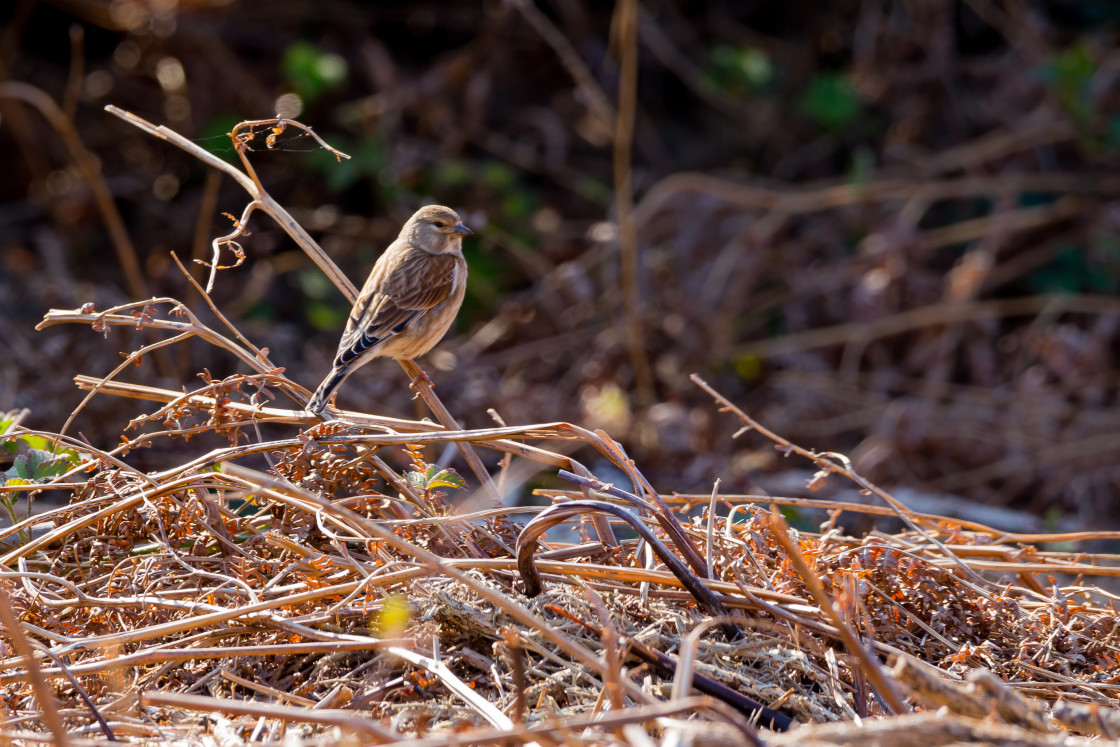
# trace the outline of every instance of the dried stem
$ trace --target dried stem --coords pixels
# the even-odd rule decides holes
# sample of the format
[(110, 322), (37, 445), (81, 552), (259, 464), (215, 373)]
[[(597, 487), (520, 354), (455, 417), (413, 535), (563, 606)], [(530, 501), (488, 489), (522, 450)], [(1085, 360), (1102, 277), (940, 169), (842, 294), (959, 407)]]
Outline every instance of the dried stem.
[(28, 664), (28, 676), (44, 721), (54, 740), (54, 744), (60, 747), (68, 747), (72, 743), (68, 732), (61, 718), (55, 696), (34, 659), (32, 646), (16, 616), (9, 595), (0, 587), (0, 620), (15, 650)]
[(840, 634), (849, 653), (859, 661), (861, 669), (875, 687), (893, 714), (902, 714), (908, 711), (895, 685), (885, 674), (879, 664), (864, 647), (835, 604), (824, 589), (819, 579), (809, 566), (794, 540), (790, 537), (788, 527), (780, 513), (773, 511), (770, 517), (769, 529), (782, 547), (817, 603)]
[(640, 256), (634, 212), (631, 155), (637, 100), (638, 50), (638, 0), (617, 0), (613, 27), (620, 59), (619, 103), (613, 139), (615, 206), (618, 230), (621, 293), (625, 307), (626, 337), (630, 360), (634, 370), (637, 394), (643, 407), (647, 407), (653, 403), (653, 375), (645, 347), (640, 284)]

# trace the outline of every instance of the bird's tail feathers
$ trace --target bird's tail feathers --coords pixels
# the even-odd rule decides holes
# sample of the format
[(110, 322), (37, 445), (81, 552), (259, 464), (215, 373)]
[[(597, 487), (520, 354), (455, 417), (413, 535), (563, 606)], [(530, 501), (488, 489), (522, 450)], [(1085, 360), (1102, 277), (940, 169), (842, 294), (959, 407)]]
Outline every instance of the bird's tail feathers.
[(345, 380), (349, 372), (349, 366), (341, 368), (334, 368), (331, 373), (327, 376), (319, 386), (307, 406), (307, 410), (315, 414), (320, 414), (325, 407), (328, 400), (341, 383)]

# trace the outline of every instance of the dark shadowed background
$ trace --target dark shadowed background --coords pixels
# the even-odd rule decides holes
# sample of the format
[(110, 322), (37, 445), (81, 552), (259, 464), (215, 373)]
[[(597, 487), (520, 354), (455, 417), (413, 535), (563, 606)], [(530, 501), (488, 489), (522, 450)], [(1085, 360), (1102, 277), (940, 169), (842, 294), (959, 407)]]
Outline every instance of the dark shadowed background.
[[(614, 5), (580, 0), (397, 3), (15, 0), (0, 8), (0, 409), (31, 408), (27, 426), (56, 430), (82, 397), (71, 377), (107, 374), (141, 338), (116, 329), (107, 339), (83, 326), (32, 330), (48, 309), (122, 303), (145, 296), (173, 296), (209, 316), (168, 255), (200, 259), (247, 201), (240, 188), (193, 158), (103, 112), (112, 103), (234, 158), (226, 133), (237, 121), (283, 114), (299, 119), (353, 159), (340, 163), (292, 130), (252, 155), (264, 185), (305, 225), (357, 284), (414, 208), (431, 201), (456, 207), (478, 236), (466, 242), (471, 284), (455, 329), (422, 364), (460, 423), (484, 428), (493, 407), (508, 424), (566, 420), (605, 429), (624, 444), (659, 488), (707, 492), (718, 475), (726, 492), (802, 492), (804, 475), (759, 437), (728, 438), (737, 425), (687, 379), (695, 371), (769, 427), (804, 446), (847, 453), (864, 476), (937, 510), (949, 495), (1024, 512), (1049, 525), (1116, 528), (1119, 514), (1120, 178), (1120, 5), (1112, 2), (741, 2), (642, 2), (631, 167), (616, 159), (619, 107), (627, 92)], [(295, 379), (312, 389), (328, 368), (349, 305), (283, 232), (258, 215), (244, 240), (245, 264), (220, 274), (213, 297), (222, 310)], [(176, 389), (235, 372), (235, 361), (196, 341), (151, 358), (122, 378)], [(379, 360), (351, 378), (338, 399), (343, 406), (391, 415), (417, 415), (399, 366)], [(114, 239), (62, 131), (42, 113), (53, 106), (98, 164), (134, 246)], [(73, 426), (98, 446), (110, 446), (144, 403), (99, 396)], [(638, 276), (629, 320), (616, 182), (628, 172), (633, 186)], [(153, 450), (133, 454), (137, 464), (158, 464), (167, 456)]]

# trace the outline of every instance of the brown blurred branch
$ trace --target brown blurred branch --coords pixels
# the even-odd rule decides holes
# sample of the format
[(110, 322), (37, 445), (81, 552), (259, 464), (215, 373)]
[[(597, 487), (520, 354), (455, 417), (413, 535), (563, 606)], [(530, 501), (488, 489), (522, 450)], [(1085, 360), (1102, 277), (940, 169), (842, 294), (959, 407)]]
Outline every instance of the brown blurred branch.
[(120, 213), (102, 176), (98, 164), (82, 142), (72, 122), (52, 98), (39, 89), (24, 83), (8, 81), (0, 84), (0, 98), (19, 100), (36, 108), (61, 137), (74, 162), (90, 189), (98, 209), (102, 216), (125, 277), (127, 288), (133, 297), (139, 299), (147, 297), (148, 291), (135, 250)]
[(602, 127), (609, 129), (615, 125), (615, 112), (609, 100), (591, 72), (568, 40), (546, 15), (539, 10), (532, 0), (506, 0), (507, 4), (515, 8), (553, 49), (586, 98), (588, 107), (599, 120)]
[(738, 348), (734, 354), (769, 357), (840, 344), (866, 344), (876, 339), (941, 324), (995, 318), (1033, 315), (1046, 311), (1052, 314), (1068, 312), (1094, 314), (1120, 314), (1120, 300), (1109, 296), (1067, 295), (1039, 295), (1019, 298), (937, 304), (904, 311), (872, 322), (852, 322), (798, 332), (780, 337), (749, 343)]
[(620, 257), (620, 280), (626, 320), (626, 337), (629, 356), (634, 372), (638, 401), (646, 408), (653, 402), (653, 373), (645, 348), (639, 280), (640, 260), (634, 209), (631, 158), (637, 99), (638, 49), (638, 0), (618, 0), (613, 23), (620, 63), (619, 99), (618, 112), (615, 122), (613, 154), (615, 199)]
[(981, 197), (993, 198), (1029, 192), (1120, 195), (1120, 177), (1068, 173), (1038, 173), (991, 176), (972, 176), (929, 180), (894, 178), (883, 178), (863, 184), (839, 183), (816, 187), (770, 186), (741, 183), (699, 172), (679, 172), (666, 177), (651, 187), (634, 209), (637, 225), (645, 225), (675, 198), (684, 193), (704, 194), (743, 208), (761, 210), (781, 210), (790, 214), (807, 214), (856, 204), (878, 202), (904, 202), (917, 197), (930, 202)]

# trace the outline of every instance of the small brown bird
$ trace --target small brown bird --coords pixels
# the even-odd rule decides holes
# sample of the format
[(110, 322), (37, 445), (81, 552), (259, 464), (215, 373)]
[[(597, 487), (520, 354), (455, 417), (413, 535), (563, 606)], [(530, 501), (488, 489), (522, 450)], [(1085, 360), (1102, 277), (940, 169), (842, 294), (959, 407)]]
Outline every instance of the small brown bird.
[(398, 237), (377, 260), (356, 301), (341, 339), (332, 370), (319, 386), (308, 405), (309, 412), (320, 413), (335, 390), (353, 371), (379, 356), (410, 360), (426, 353), (444, 336), (458, 312), (465, 294), (467, 268), (461, 245), (462, 237), (473, 233), (449, 207), (433, 205), (421, 208), (405, 224)]

